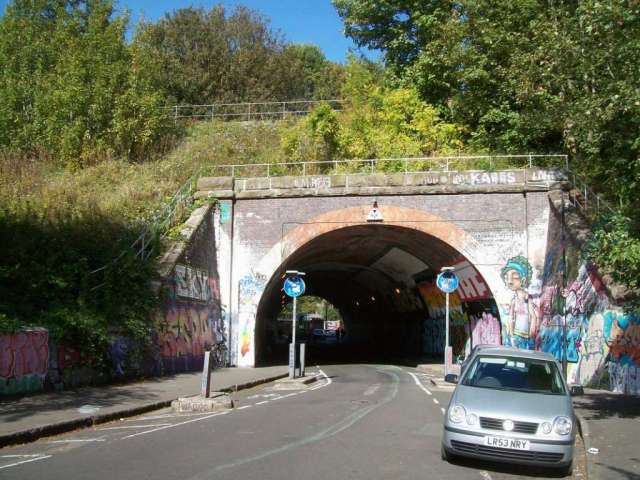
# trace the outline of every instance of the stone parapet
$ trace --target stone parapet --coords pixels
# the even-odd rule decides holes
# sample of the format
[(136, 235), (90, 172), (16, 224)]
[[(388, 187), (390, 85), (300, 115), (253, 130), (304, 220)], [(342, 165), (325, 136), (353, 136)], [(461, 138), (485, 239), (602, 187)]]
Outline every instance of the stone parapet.
[(225, 178), (201, 178), (198, 182), (198, 191), (195, 198), (244, 199), (295, 197), (338, 196), (368, 196), (444, 194), (495, 193), (512, 193), (534, 191), (547, 191), (567, 188), (568, 174), (565, 170), (554, 168), (533, 168), (524, 170), (444, 172), (410, 172), (381, 174), (289, 176), (242, 179)]

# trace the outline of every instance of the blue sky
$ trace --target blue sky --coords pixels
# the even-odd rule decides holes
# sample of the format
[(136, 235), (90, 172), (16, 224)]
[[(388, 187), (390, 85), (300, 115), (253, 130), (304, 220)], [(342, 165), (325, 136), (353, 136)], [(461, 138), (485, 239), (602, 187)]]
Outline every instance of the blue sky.
[[(132, 22), (136, 22), (140, 11), (144, 12), (147, 19), (155, 21), (162, 17), (164, 13), (191, 5), (202, 6), (208, 10), (214, 5), (222, 3), (230, 10), (235, 4), (241, 4), (261, 12), (271, 20), (270, 25), (272, 29), (281, 31), (289, 41), (300, 43), (309, 43), (317, 45), (322, 49), (327, 59), (338, 62), (344, 62), (349, 48), (354, 46), (353, 42), (345, 37), (341, 32), (343, 25), (337, 13), (329, 0), (226, 0), (202, 2), (191, 2), (175, 0), (160, 1), (156, 0), (118, 0), (118, 8), (122, 9), (128, 7), (132, 13)], [(4, 9), (9, 0), (0, 0), (1, 11), (4, 15)], [(367, 57), (374, 59), (378, 56), (370, 52)]]

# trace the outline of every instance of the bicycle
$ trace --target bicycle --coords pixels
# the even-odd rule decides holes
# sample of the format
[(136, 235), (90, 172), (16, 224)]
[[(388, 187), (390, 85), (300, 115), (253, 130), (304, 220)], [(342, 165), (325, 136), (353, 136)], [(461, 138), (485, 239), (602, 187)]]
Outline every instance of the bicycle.
[(223, 368), (227, 366), (227, 357), (228, 350), (226, 344), (223, 342), (219, 342), (214, 344), (211, 350), (211, 356), (212, 368), (215, 369)]

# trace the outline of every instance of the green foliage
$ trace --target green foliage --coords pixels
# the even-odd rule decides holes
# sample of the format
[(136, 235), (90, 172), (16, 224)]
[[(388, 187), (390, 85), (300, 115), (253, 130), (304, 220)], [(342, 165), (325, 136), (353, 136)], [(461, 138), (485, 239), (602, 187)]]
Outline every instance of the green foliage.
[(346, 33), (357, 45), (382, 50), (390, 84), (413, 88), (449, 123), (467, 125), (473, 149), (495, 153), (558, 153), (564, 151), (573, 155), (571, 168), (593, 184), (615, 204), (622, 204), (629, 215), (635, 212), (640, 204), (638, 181), (640, 173), (640, 59), (637, 54), (640, 48), (640, 18), (638, 6), (626, 0), (566, 2), (467, 0), (452, 2), (393, 0), (334, 0), (333, 4), (344, 21)]
[[(375, 64), (353, 58), (346, 67), (347, 79), (343, 89), (344, 95), (344, 109), (340, 112), (335, 112), (326, 104), (320, 105), (310, 114), (282, 134), (282, 149), (287, 158), (293, 160), (312, 160), (323, 161), (339, 159), (397, 158), (430, 155), (457, 155), (465, 151), (464, 139), (465, 127), (443, 122), (434, 108), (420, 99), (416, 90), (408, 88), (396, 88), (384, 86)], [(388, 172), (404, 168), (404, 164), (391, 162), (385, 167)]]
[(340, 90), (344, 81), (345, 69), (342, 65), (327, 61), (320, 48), (314, 45), (306, 44), (294, 44), (286, 48), (300, 65), (298, 67), (301, 72), (301, 82), (297, 88), (293, 93), (295, 99), (312, 99), (319, 100), (340, 99)]
[(126, 44), (125, 33), (128, 27), (128, 16), (117, 14), (112, 0), (96, 0), (87, 2), (40, 0), (34, 1), (14, 0), (0, 19), (0, 63), (3, 67), (3, 81), (0, 86), (0, 146), (15, 151), (45, 151), (72, 169), (95, 163), (97, 159), (117, 155), (145, 154), (160, 136), (168, 133), (171, 126), (160, 107), (166, 100), (158, 84), (160, 69), (153, 78), (148, 68), (141, 68), (138, 51)]
[(159, 59), (163, 69), (162, 83), (165, 91), (180, 104), (203, 104), (227, 102), (282, 100), (295, 99), (303, 82), (301, 63), (296, 59), (296, 52), (290, 48), (279, 33), (271, 30), (264, 16), (243, 6), (236, 6), (229, 15), (223, 5), (219, 4), (207, 11), (202, 7), (191, 7), (177, 9), (167, 14), (158, 22), (141, 24), (136, 38), (152, 56)]
[(119, 247), (117, 237), (130, 238), (131, 233), (115, 222), (98, 215), (88, 218), (69, 208), (59, 210), (51, 217), (27, 206), (23, 209), (4, 213), (0, 218), (0, 238), (4, 246), (0, 264), (0, 305), (3, 313), (0, 328), (3, 333), (14, 332), (18, 326), (42, 326), (52, 332), (58, 342), (72, 344), (82, 353), (84, 362), (99, 365), (105, 358), (110, 342), (109, 337), (114, 328), (131, 339), (140, 340), (146, 337), (146, 322), (155, 301), (148, 285), (152, 266), (135, 258), (126, 258), (108, 268), (102, 288), (92, 292), (92, 270), (111, 263)]
[(595, 228), (588, 241), (586, 252), (589, 259), (609, 274), (618, 285), (624, 285), (629, 291), (629, 308), (640, 309), (640, 240), (638, 240), (638, 232), (633, 229), (638, 227), (628, 218), (619, 215), (605, 220)]

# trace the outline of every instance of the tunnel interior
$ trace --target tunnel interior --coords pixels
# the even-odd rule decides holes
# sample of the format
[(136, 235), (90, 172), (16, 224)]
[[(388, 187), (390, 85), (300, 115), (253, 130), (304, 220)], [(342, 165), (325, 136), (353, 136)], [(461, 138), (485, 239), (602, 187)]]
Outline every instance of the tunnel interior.
[[(307, 356), (311, 362), (336, 363), (399, 361), (404, 358), (438, 355), (437, 348), (427, 348), (426, 344), (444, 346), (444, 338), (428, 338), (441, 333), (424, 327), (442, 313), (425, 294), (425, 288), (435, 289), (436, 278), (443, 266), (459, 265), (463, 268), (473, 268), (460, 252), (441, 240), (416, 229), (398, 226), (372, 223), (336, 229), (313, 238), (288, 257), (267, 283), (258, 308), (255, 337), (256, 341), (256, 366), (288, 363), (288, 342), (275, 342), (273, 336), (278, 319), (282, 314), (282, 302), (292, 302), (291, 298), (284, 295), (283, 285), (287, 270), (304, 271), (305, 295), (315, 296), (326, 300), (339, 310), (345, 333), (340, 345), (307, 341)], [(487, 297), (459, 305), (464, 315), (479, 315), (484, 311), (497, 312), (494, 301), (487, 287)], [(464, 354), (464, 333), (459, 333), (452, 341), (455, 355)], [(299, 336), (303, 342), (307, 340), (303, 334)], [(472, 338), (467, 325), (467, 337)], [(457, 328), (466, 328), (458, 322)]]

